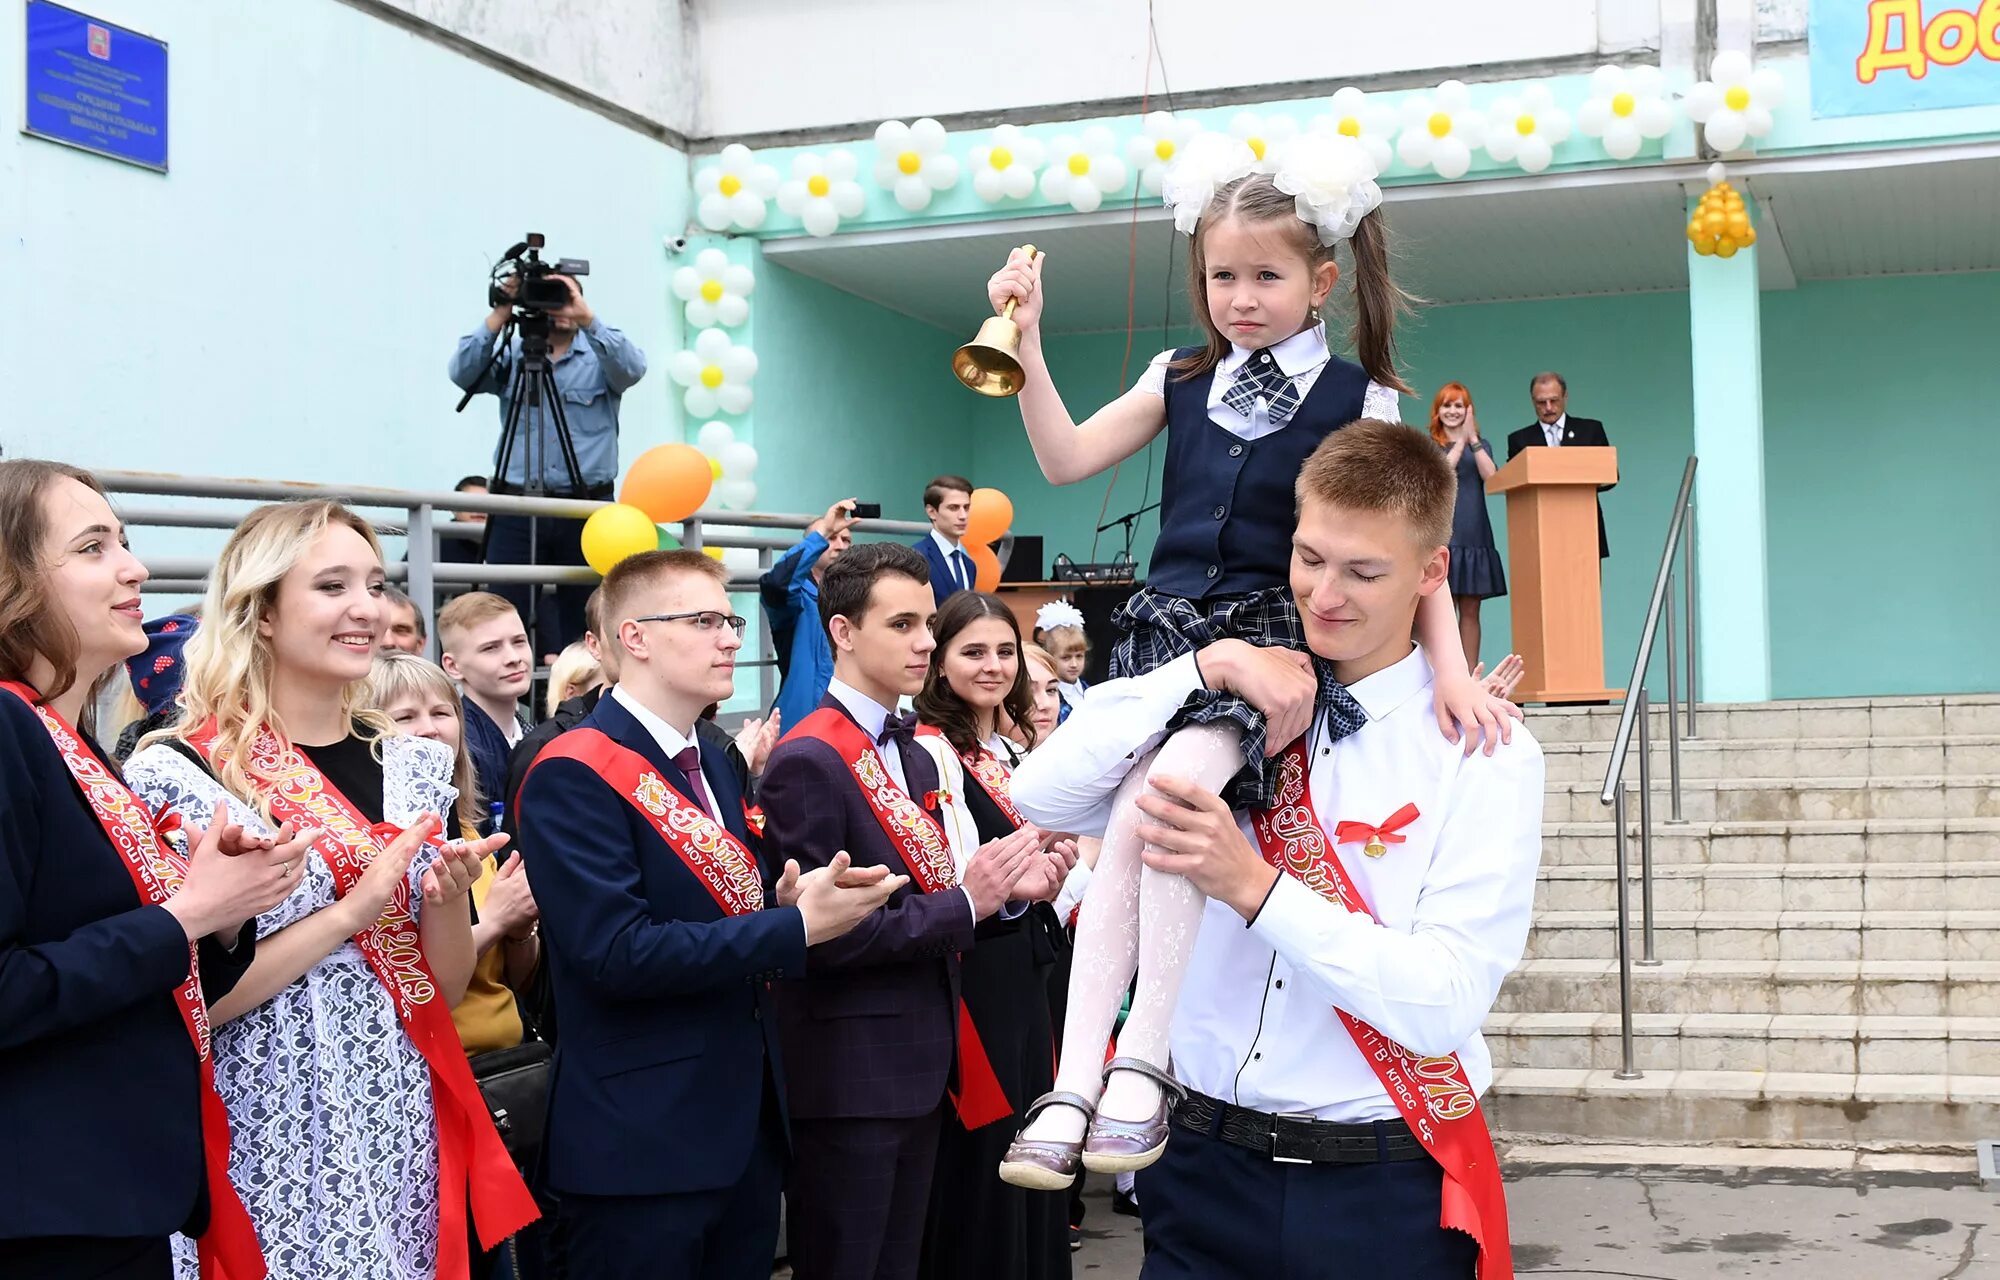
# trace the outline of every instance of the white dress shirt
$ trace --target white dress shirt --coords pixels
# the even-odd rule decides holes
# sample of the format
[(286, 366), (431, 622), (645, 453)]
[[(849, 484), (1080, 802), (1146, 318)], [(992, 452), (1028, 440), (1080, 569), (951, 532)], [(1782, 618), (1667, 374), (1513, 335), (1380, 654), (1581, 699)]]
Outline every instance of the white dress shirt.
[[(835, 697), (854, 719), (876, 748), (891, 779), (906, 795), (910, 794), (900, 750), (883, 748), (877, 741), (891, 712), (880, 703), (836, 677), (829, 680), (828, 693)], [(977, 850), (976, 835), (968, 849), (954, 838), (947, 812), (947, 838), (951, 840), (957, 874), (962, 875), (966, 864)], [(977, 922), (977, 911), (970, 894), (961, 888), (969, 909)], [(945, 783), (944, 762), (938, 759), (941, 784)], [(945, 754), (954, 756), (947, 744)]]
[[(1253, 441), (1281, 430), (1284, 424), (1272, 425), (1261, 399), (1254, 404), (1249, 418), (1224, 403), (1224, 397), (1240, 370), (1255, 351), (1232, 343), (1230, 352), (1216, 365), (1208, 396), (1209, 418), (1220, 427), (1246, 441)], [(1280, 369), (1293, 380), (1301, 402), (1305, 399), (1330, 357), (1323, 325), (1313, 325), (1269, 348)], [(1371, 380), (1365, 392), (1362, 416), (1392, 422), (1401, 422), (1398, 392)], [(1154, 356), (1135, 386), (1163, 398), (1174, 352), (1173, 348)]]
[[(699, 743), (697, 738), (690, 738), (647, 708), (634, 696), (625, 692), (621, 686), (612, 687), (610, 696), (634, 716), (651, 735), (670, 759), (675, 759), (683, 751), (693, 747), (697, 752), (697, 766), (699, 770)], [(715, 808), (713, 789), (703, 776), (701, 789), (708, 802), (702, 806), (707, 814), (719, 823), (723, 821), (722, 816)]]
[(1551, 447), (1560, 447), (1566, 430), (1566, 413), (1559, 416), (1553, 424), (1542, 424), (1547, 445)]
[[(1172, 1024), (1170, 1046), (1174, 1075), (1192, 1089), (1260, 1112), (1305, 1114), (1340, 1123), (1391, 1119), (1400, 1114), (1334, 1011), (1337, 1005), (1420, 1055), (1457, 1053), (1476, 1092), (1492, 1080), (1491, 1058), (1478, 1030), (1526, 945), (1540, 851), (1544, 769), (1540, 747), (1522, 725), (1492, 757), (1463, 755), (1435, 726), (1429, 662), (1415, 648), (1407, 658), (1350, 686), (1369, 723), (1349, 738), (1315, 747), (1308, 775), (1316, 815), (1330, 838), (1341, 819), (1379, 824), (1408, 802), (1421, 812), (1382, 858), (1368, 858), (1352, 843), (1338, 849), (1343, 865), (1376, 915), (1372, 920), (1325, 900), (1294, 877), (1282, 876), (1250, 925), (1222, 902), (1208, 903)], [(1163, 740), (1163, 726), (1201, 681), (1192, 654), (1145, 675), (1094, 686), (1080, 709), (1015, 771), (1015, 802), (1031, 819), (1063, 830), (1102, 829), (1107, 802), (1130, 767)], [(1256, 850), (1251, 824), (1239, 814), (1239, 825)]]
[(970, 591), (975, 585), (965, 562), (960, 559), (963, 555), (969, 561), (969, 553), (964, 551), (963, 544), (954, 544), (934, 527), (930, 533), (930, 537), (944, 555), (945, 563), (950, 566), (957, 589)]

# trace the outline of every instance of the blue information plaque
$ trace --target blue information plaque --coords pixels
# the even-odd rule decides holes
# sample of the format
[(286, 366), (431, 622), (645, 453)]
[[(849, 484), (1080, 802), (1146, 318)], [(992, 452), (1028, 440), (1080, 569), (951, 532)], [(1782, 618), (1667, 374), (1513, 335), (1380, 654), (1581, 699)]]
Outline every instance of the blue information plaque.
[(162, 172), (168, 168), (168, 54), (167, 43), (44, 0), (28, 0), (26, 7), (26, 109), (22, 132)]

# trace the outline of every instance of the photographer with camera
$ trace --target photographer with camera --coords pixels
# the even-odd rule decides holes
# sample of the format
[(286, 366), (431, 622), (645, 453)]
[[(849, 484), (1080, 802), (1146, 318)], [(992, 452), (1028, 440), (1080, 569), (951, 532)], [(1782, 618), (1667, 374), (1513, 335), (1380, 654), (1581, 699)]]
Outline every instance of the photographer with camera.
[[(490, 492), (610, 500), (618, 471), (618, 414), (621, 397), (646, 372), (645, 354), (619, 331), (599, 321), (576, 278), (589, 272), (588, 262), (563, 259), (552, 266), (541, 261), (542, 236), (533, 234), (505, 255), (488, 290), (491, 310), (482, 324), (460, 340), (448, 368), (452, 381), (467, 393), (460, 409), (477, 393), (498, 395), (503, 425)], [(584, 565), (580, 542), (583, 520), (494, 515), (487, 521), (483, 562), (491, 564)], [(550, 658), (583, 632), (588, 585), (555, 588), (552, 608), (529, 586), (496, 584), (493, 591), (510, 599), (525, 618), (531, 619), (538, 653)], [(553, 394), (535, 395), (536, 388), (553, 388)]]

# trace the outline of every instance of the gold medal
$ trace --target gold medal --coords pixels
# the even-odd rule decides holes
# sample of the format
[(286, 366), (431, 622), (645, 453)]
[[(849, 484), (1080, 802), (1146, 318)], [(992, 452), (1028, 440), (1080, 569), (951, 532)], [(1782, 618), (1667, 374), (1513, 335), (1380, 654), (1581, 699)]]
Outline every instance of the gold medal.
[(1364, 848), (1364, 854), (1371, 858), (1379, 858), (1385, 855), (1387, 851), (1386, 845), (1377, 838), (1371, 838)]

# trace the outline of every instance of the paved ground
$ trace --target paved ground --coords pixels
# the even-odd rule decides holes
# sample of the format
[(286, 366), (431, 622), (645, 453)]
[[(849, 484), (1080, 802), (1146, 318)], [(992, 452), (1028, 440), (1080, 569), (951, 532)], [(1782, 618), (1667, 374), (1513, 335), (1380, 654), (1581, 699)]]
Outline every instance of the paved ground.
[[(1558, 1151), (1510, 1161), (1509, 1186), (1517, 1271), (1522, 1276), (1562, 1276), (1577, 1280), (1708, 1280), (1715, 1277), (1802, 1277), (1808, 1280), (2000, 1280), (2000, 1196), (1979, 1189), (1971, 1160), (1828, 1159), (1806, 1170), (1744, 1166), (1632, 1166), (1612, 1150), (1589, 1153), (1602, 1163), (1578, 1164)], [(1126, 1280), (1139, 1274), (1141, 1252), (1136, 1220), (1112, 1216), (1108, 1199), (1092, 1182), (1084, 1250), (1074, 1256), (1076, 1276)]]

